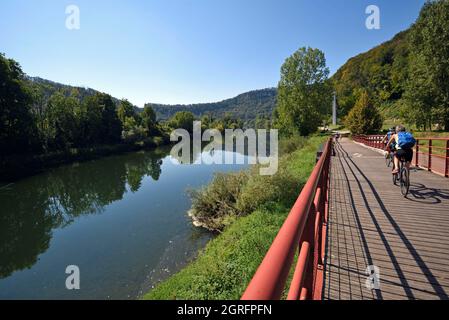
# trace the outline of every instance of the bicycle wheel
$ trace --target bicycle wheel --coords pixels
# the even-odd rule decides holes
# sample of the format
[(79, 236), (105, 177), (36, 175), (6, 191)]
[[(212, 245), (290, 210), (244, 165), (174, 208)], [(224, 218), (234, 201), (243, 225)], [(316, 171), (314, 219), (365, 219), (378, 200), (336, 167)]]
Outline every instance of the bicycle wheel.
[(399, 174), (392, 174), (393, 184), (396, 185), (397, 185), (398, 175)]
[(390, 167), (391, 163), (391, 158), (389, 154), (388, 154), (385, 160), (386, 160), (386, 166), (389, 167)]
[(401, 171), (400, 176), (400, 180), (401, 192), (404, 197), (406, 197), (408, 194), (410, 185), (409, 176), (409, 172), (407, 168), (403, 168)]

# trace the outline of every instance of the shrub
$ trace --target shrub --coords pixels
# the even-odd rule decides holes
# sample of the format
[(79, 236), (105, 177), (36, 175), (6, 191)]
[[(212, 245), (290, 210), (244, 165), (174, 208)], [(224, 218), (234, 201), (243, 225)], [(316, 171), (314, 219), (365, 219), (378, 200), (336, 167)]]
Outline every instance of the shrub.
[(345, 120), (345, 124), (348, 129), (354, 134), (368, 134), (375, 133), (382, 128), (383, 120), (380, 114), (377, 109), (372, 103), (367, 91), (363, 91), (360, 96), (353, 109), (349, 113)]
[(288, 154), (300, 149), (304, 146), (308, 139), (304, 137), (299, 135), (294, 135), (290, 137), (284, 137), (280, 140), (279, 141), (279, 154), (280, 156)]
[(205, 227), (212, 230), (221, 230), (225, 227), (226, 223), (225, 217), (230, 216), (237, 216), (241, 214), (236, 205), (242, 188), (246, 183), (248, 179), (248, 173), (244, 171), (237, 173), (217, 173), (211, 183), (204, 188), (198, 191), (190, 191), (192, 202), (192, 207), (189, 213), (193, 220), (195, 225)]
[(237, 202), (237, 209), (243, 214), (249, 214), (255, 210), (265, 205), (273, 202), (278, 203), (287, 207), (294, 201), (298, 194), (300, 187), (300, 181), (293, 175), (282, 165), (286, 162), (284, 158), (280, 165), (279, 170), (275, 175), (269, 176), (262, 176), (258, 174), (258, 167), (254, 168), (254, 172), (250, 176), (248, 182), (243, 186)]
[[(197, 191), (191, 191), (192, 207), (189, 213), (195, 225), (204, 227), (211, 230), (220, 231), (226, 226), (233, 222), (236, 217), (247, 215), (258, 209), (273, 203), (287, 207), (292, 205), (299, 193), (302, 186), (307, 178), (303, 173), (313, 169), (317, 140), (322, 141), (324, 137), (309, 138), (298, 137), (288, 138), (281, 143), (284, 154), (279, 160), (279, 168), (277, 173), (271, 176), (263, 176), (259, 174), (259, 166), (255, 166), (246, 171), (235, 173), (224, 173), (216, 174), (212, 182), (206, 187)], [(304, 152), (293, 152), (304, 148)]]

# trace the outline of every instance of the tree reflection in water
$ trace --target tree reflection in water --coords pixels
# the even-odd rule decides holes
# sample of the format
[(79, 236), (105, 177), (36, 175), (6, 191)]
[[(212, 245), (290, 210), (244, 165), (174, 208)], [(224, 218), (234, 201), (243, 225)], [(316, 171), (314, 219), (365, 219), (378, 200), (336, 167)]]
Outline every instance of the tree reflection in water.
[(149, 152), (141, 152), (105, 158), (89, 162), (62, 167), (0, 189), (0, 279), (10, 276), (13, 272), (31, 267), (37, 262), (38, 256), (48, 250), (53, 229), (65, 227), (81, 215), (102, 213), (105, 206), (122, 199), (127, 190), (128, 185), (131, 192), (137, 192), (140, 188), (144, 177), (148, 176), (157, 181), (161, 174), (162, 159), (170, 152), (166, 149)]

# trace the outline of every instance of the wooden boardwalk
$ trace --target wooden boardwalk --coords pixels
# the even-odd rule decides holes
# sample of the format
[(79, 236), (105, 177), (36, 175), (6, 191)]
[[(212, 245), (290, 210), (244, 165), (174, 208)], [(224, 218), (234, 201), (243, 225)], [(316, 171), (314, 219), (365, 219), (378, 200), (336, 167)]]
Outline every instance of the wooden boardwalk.
[[(387, 168), (382, 155), (344, 138), (336, 147), (336, 155), (332, 160), (328, 234), (326, 246), (325, 273), (323, 299), (449, 299), (449, 179), (421, 170), (411, 170), (411, 186), (408, 198), (402, 196), (398, 187), (392, 184), (391, 169)], [(369, 265), (379, 267), (380, 275), (380, 290), (369, 289), (366, 285), (367, 277), (366, 270)]]

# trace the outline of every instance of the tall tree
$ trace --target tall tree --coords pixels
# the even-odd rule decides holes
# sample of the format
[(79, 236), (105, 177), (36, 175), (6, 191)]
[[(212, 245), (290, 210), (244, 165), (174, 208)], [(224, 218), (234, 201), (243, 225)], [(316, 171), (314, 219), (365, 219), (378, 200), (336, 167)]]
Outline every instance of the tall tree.
[(192, 112), (182, 111), (177, 113), (169, 120), (169, 124), (171, 128), (176, 129), (184, 129), (190, 132), (194, 131), (193, 130), (193, 123), (195, 119), (195, 117)]
[(296, 133), (303, 135), (307, 135), (316, 131), (322, 120), (323, 116), (326, 112), (326, 108), (331, 105), (331, 93), (328, 81), (329, 70), (326, 66), (324, 53), (318, 49), (306, 48), (301, 48), (288, 58), (287, 58), (281, 69), (281, 79), (278, 86), (278, 99), (276, 113), (277, 117), (276, 124), (283, 134), (290, 135)]
[(37, 132), (30, 109), (31, 101), (31, 96), (24, 83), (24, 75), (18, 63), (11, 59), (6, 59), (3, 54), (0, 54), (0, 149), (3, 154), (28, 152), (32, 147), (36, 131)]
[(407, 101), (412, 108), (411, 112), (414, 112), (417, 119), (422, 116), (426, 116), (428, 122), (439, 123), (443, 124), (446, 130), (449, 130), (449, 20), (449, 0), (428, 0), (422, 9), (419, 17), (412, 29), (410, 35), (410, 48), (411, 52), (410, 75), (407, 91)]
[(354, 107), (349, 113), (345, 120), (345, 124), (348, 129), (354, 134), (368, 134), (375, 133), (382, 128), (383, 120), (377, 109), (372, 103), (372, 101), (367, 91), (363, 90), (360, 94), (360, 96), (356, 103)]
[(125, 131), (131, 130), (138, 124), (136, 112), (135, 113), (134, 107), (128, 100), (124, 99), (120, 101), (120, 103), (117, 110), (118, 117), (122, 123), (123, 127)]
[(76, 144), (78, 133), (78, 129), (76, 112), (80, 107), (79, 102), (76, 98), (70, 97), (66, 97), (61, 93), (58, 92), (53, 94), (49, 100), (48, 105), (45, 111), (45, 131), (47, 143), (50, 149), (56, 150), (65, 149), (72, 147)]
[(122, 124), (120, 120), (116, 111), (116, 106), (111, 96), (107, 94), (99, 94), (99, 103), (102, 109), (102, 122), (106, 139), (106, 143), (115, 143), (120, 141), (121, 137), (122, 128)]
[(151, 105), (147, 104), (146, 104), (140, 116), (141, 116), (142, 122), (143, 127), (147, 130), (148, 134), (151, 134), (156, 132), (156, 114)]

